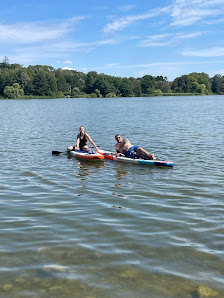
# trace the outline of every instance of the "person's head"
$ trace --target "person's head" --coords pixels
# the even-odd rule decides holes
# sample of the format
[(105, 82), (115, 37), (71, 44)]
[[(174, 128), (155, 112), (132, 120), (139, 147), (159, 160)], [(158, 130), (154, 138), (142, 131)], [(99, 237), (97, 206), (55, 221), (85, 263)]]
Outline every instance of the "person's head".
[(80, 133), (84, 134), (85, 131), (84, 126), (80, 126), (79, 130), (80, 128)]
[(118, 143), (122, 142), (122, 139), (120, 135), (118, 134), (114, 136), (116, 137), (115, 138)]

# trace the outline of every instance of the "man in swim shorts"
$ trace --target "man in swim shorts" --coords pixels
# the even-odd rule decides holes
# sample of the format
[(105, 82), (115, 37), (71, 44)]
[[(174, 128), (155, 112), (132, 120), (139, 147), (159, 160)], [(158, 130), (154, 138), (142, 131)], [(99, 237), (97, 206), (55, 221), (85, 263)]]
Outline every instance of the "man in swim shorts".
[(149, 153), (141, 147), (140, 146), (132, 145), (127, 138), (122, 139), (122, 138), (118, 133), (115, 137), (115, 138), (117, 142), (115, 145), (116, 152), (116, 156), (120, 156), (122, 154), (129, 158), (141, 158), (147, 160), (155, 160), (156, 158), (154, 154), (151, 154)]

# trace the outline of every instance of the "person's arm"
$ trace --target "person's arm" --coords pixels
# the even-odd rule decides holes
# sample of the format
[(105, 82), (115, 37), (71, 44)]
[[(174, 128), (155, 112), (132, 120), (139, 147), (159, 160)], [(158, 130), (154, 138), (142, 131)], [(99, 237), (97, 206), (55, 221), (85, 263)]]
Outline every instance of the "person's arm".
[(116, 143), (115, 145), (115, 149), (116, 151), (115, 156), (117, 157), (121, 155), (121, 153), (118, 149), (118, 147)]
[(78, 133), (77, 137), (75, 149), (78, 150), (79, 150), (80, 138)]
[(126, 145), (131, 145), (130, 141), (126, 138), (124, 138), (123, 141), (124, 145), (128, 144)]
[(118, 151), (115, 153), (116, 158), (117, 157), (118, 157), (122, 155), (122, 153)]
[(88, 134), (86, 132), (85, 136), (86, 134), (87, 141), (88, 139), (90, 143), (95, 147), (96, 151), (98, 151), (99, 150), (95, 143), (94, 142)]

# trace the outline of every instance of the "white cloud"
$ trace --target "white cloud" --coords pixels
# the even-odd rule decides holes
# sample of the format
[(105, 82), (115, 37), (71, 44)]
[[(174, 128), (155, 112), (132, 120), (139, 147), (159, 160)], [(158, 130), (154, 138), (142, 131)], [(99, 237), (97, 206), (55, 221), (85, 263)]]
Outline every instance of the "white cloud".
[(77, 69), (67, 67), (63, 67), (62, 70), (75, 70)]
[(207, 32), (195, 32), (193, 33), (178, 33), (176, 34), (176, 38), (181, 39), (186, 39), (195, 38), (203, 35)]
[(78, 18), (73, 18), (53, 23), (50, 24), (46, 22), (41, 22), (19, 23), (12, 24), (10, 25), (0, 24), (0, 43), (7, 44), (5, 43), (22, 44), (29, 44), (46, 41), (59, 39), (66, 36), (70, 32), (74, 29), (74, 24), (83, 19), (85, 17), (76, 17)]
[(167, 40), (167, 38), (172, 36), (172, 34), (161, 34), (157, 35), (154, 35), (150, 36), (145, 40), (141, 41), (139, 44), (140, 47), (147, 47), (160, 46), (164, 46), (169, 44), (169, 40)]
[(138, 38), (134, 36), (124, 37), (120, 36), (120, 37), (98, 40), (90, 42), (75, 42), (64, 40), (56, 41), (52, 41), (49, 43), (40, 43), (37, 45), (24, 45), (21, 47), (13, 47), (10, 54), (6, 54), (9, 58), (11, 63), (18, 63), (22, 64), (37, 63), (42, 59), (46, 58), (47, 59), (51, 58), (62, 59), (66, 59), (63, 63), (70, 64), (73, 62), (67, 59), (71, 57), (71, 53), (77, 52), (88, 53), (96, 47), (101, 47), (107, 45), (114, 45), (122, 43), (123, 41), (130, 40)]
[(153, 35), (148, 38), (149, 39), (153, 41), (157, 41), (163, 39), (172, 35), (173, 34), (159, 34), (157, 35)]
[(124, 17), (116, 19), (112, 22), (107, 24), (103, 29), (103, 32), (106, 33), (111, 33), (115, 31), (121, 30), (138, 21), (139, 21), (155, 17), (164, 14), (168, 14), (166, 13), (170, 12), (170, 6), (163, 8), (154, 9), (144, 14), (131, 15)]
[(136, 22), (145, 20), (163, 15), (169, 15), (171, 19), (170, 26), (188, 26), (200, 21), (207, 22), (215, 22), (218, 15), (219, 16), (224, 16), (224, 0), (173, 0), (172, 4), (168, 6), (161, 8), (153, 9), (145, 13), (133, 15), (128, 15), (124, 17), (120, 18), (116, 18), (105, 26), (102, 31), (105, 33), (110, 33), (125, 29), (126, 28)]
[[(204, 67), (210, 69), (211, 66), (223, 64), (224, 60), (219, 60), (211, 61), (205, 60), (200, 62), (190, 61), (163, 62), (155, 63), (138, 64), (128, 65), (119, 65), (118, 63), (114, 63), (114, 67), (112, 64), (113, 63), (102, 66), (98, 66), (89, 68), (80, 68), (79, 71), (87, 72), (92, 71), (106, 71), (106, 70), (110, 71), (120, 69), (124, 73), (127, 69), (128, 76), (132, 76), (137, 77), (141, 77), (147, 74), (151, 74), (151, 75), (155, 76), (163, 74), (163, 76), (167, 76), (171, 80), (175, 79), (178, 76), (183, 75), (183, 69), (189, 69), (188, 73), (195, 71), (204, 71)], [(213, 75), (221, 72), (217, 72), (215, 73), (210, 73), (210, 76), (215, 76)]]
[(118, 63), (112, 63), (115, 65), (109, 64), (103, 66), (99, 66), (88, 68), (79, 68), (82, 70), (105, 70), (110, 68), (119, 69), (123, 69), (140, 68), (161, 67), (184, 66), (182, 65), (192, 65), (199, 64), (197, 65), (203, 64), (201, 65), (210, 64), (218, 63), (216, 64), (222, 63), (224, 62), (223, 60), (215, 61), (209, 61), (205, 60), (207, 61), (201, 61), (197, 62), (193, 61), (185, 61), (167, 62), (158, 62), (154, 63), (138, 64), (125, 65), (121, 65)]
[(183, 57), (184, 56), (199, 57), (223, 57), (224, 55), (224, 47), (215, 47), (211, 48), (198, 50), (186, 50), (182, 52)]
[(174, 42), (180, 39), (186, 39), (195, 38), (200, 36), (206, 33), (207, 32), (194, 32), (192, 33), (183, 33), (169, 34), (171, 33), (165, 34), (153, 35), (140, 42), (139, 41), (139, 46), (142, 47), (148, 47), (161, 46), (165, 46), (174, 45)]
[(187, 26), (203, 20), (209, 17), (213, 18), (219, 15), (223, 15), (224, 13), (224, 1), (222, 0), (175, 0), (173, 3), (171, 16), (173, 20), (171, 24), (171, 25), (180, 26)]
[(119, 63), (110, 63), (106, 65), (106, 67), (111, 68), (112, 68), (116, 67), (120, 65)]
[(206, 25), (208, 25), (220, 24), (224, 23), (224, 18), (222, 18), (220, 19), (206, 20), (205, 24), (206, 22)]

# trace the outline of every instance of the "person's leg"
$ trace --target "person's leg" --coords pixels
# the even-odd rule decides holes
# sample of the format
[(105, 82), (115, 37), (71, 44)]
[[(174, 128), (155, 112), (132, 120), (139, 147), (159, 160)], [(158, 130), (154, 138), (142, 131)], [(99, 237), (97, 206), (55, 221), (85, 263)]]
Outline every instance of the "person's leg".
[(136, 150), (136, 156), (137, 156), (146, 160), (154, 160), (156, 159), (154, 154), (151, 154), (149, 153), (141, 147), (137, 147), (139, 148)]
[[(132, 148), (128, 148), (130, 149), (125, 152), (125, 157), (131, 158), (135, 158), (135, 152), (133, 147), (130, 147)], [(122, 153), (124, 152), (123, 150)]]
[(84, 148), (83, 146), (81, 150), (87, 152), (91, 151), (91, 148), (87, 147), (89, 146), (84, 146)]
[(73, 150), (75, 150), (75, 146), (69, 146), (67, 149), (68, 153), (69, 152)]

